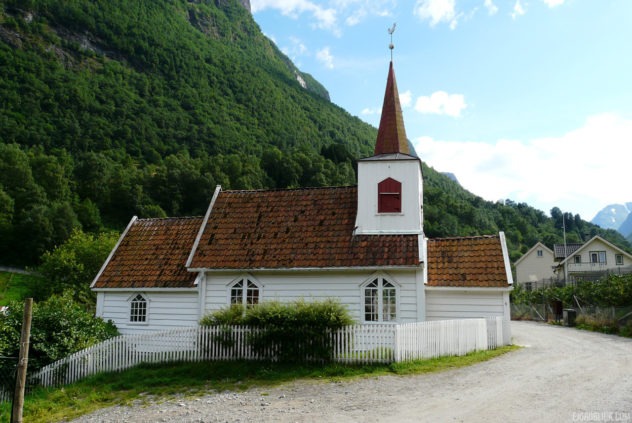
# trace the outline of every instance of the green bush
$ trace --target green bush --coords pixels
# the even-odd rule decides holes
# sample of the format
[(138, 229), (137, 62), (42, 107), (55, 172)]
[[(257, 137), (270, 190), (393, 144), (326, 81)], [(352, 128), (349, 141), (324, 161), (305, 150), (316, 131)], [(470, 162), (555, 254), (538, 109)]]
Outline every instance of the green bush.
[(632, 320), (629, 320), (625, 325), (619, 326), (619, 335), (627, 337), (632, 337)]
[[(78, 351), (118, 335), (118, 331), (112, 322), (106, 322), (85, 311), (83, 306), (73, 301), (71, 294), (67, 293), (61, 296), (56, 295), (41, 303), (34, 303), (32, 319), (29, 355), (29, 370), (34, 371)], [(15, 301), (9, 304), (9, 311), (5, 314), (0, 314), (0, 356), (17, 357), (19, 353), (19, 343), (23, 317), (24, 303)]]
[(616, 334), (618, 331), (618, 326), (616, 320), (602, 317), (598, 316), (584, 315), (579, 315), (576, 320), (576, 326), (581, 329), (604, 333), (609, 334)]
[[(199, 323), (204, 326), (240, 325), (260, 329), (252, 332), (247, 341), (254, 352), (260, 356), (285, 362), (308, 361), (328, 361), (332, 359), (334, 345), (331, 332), (353, 323), (345, 307), (335, 300), (328, 300), (321, 302), (308, 302), (300, 300), (292, 303), (268, 302), (251, 307), (233, 306), (205, 316)], [(213, 341), (225, 348), (230, 348), (233, 344), (227, 331), (222, 331)]]
[(554, 300), (559, 300), (563, 302), (564, 307), (575, 307), (578, 300), (582, 305), (587, 305), (601, 307), (619, 307), (632, 305), (632, 274), (624, 275), (610, 275), (596, 282), (590, 281), (579, 281), (576, 286), (570, 285), (559, 287), (551, 287), (528, 291), (521, 284), (516, 284), (511, 294), (512, 303), (517, 304), (541, 304)]

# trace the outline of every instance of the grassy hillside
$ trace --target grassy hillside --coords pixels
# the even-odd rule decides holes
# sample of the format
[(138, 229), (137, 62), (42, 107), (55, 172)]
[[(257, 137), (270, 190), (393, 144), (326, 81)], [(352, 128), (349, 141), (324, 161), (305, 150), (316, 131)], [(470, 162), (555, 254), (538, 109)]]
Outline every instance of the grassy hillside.
[[(377, 130), (332, 104), (324, 87), (307, 74), (302, 73), (261, 32), (249, 12), (235, 0), (160, 0), (149, 2), (118, 0), (97, 3), (85, 0), (0, 0), (0, 215), (0, 264), (36, 265), (42, 253), (66, 240), (76, 227), (94, 233), (106, 228), (122, 229), (133, 215), (152, 217), (203, 214), (217, 183), (228, 189), (275, 188), (355, 184), (354, 160), (371, 154)], [(486, 202), (430, 168), (424, 168), (426, 232), (430, 236), (459, 236), (506, 231), (513, 259), (539, 239), (550, 245), (561, 240), (561, 214), (552, 219), (525, 204)], [(604, 231), (570, 214), (569, 240), (586, 238), (597, 233), (628, 249), (630, 245), (614, 231)]]
[(21, 300), (32, 295), (32, 288), (41, 282), (41, 278), (37, 276), (8, 272), (0, 272), (0, 306), (7, 305), (10, 301)]

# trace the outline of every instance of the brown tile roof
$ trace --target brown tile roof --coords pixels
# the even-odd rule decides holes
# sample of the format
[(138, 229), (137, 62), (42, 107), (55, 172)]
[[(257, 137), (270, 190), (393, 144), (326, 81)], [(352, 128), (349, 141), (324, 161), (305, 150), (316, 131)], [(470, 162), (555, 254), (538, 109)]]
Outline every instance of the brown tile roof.
[(408, 143), (404, 123), (392, 61), (390, 63), (389, 70), (379, 126), (374, 155), (397, 153), (411, 154)]
[(181, 218), (151, 219), (138, 219), (133, 223), (104, 270), (92, 287), (96, 288), (169, 288), (192, 287), (197, 274), (186, 271), (185, 264), (203, 220), (201, 217), (185, 217)]
[(427, 243), (428, 277), (428, 286), (469, 287), (508, 287), (507, 275), (505, 269), (505, 263), (499, 236), (481, 236), (477, 237), (447, 238), (441, 239), (429, 239)]
[(357, 187), (329, 187), (289, 190), (239, 191), (222, 191), (217, 198), (191, 264), (191, 268), (225, 269), (361, 267), (384, 266), (414, 266), (419, 264), (418, 235), (373, 235), (353, 236), (356, 215)]

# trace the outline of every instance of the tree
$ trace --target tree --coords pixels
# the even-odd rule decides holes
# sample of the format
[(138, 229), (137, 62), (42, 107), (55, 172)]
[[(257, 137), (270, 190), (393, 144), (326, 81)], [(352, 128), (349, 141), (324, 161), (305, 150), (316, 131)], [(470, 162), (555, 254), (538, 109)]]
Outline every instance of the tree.
[[(14, 203), (13, 199), (3, 190), (0, 184), (0, 239), (9, 240), (13, 232), (13, 227)], [(0, 243), (0, 256), (9, 252), (4, 249), (8, 249), (8, 247), (14, 243), (10, 242), (7, 242), (5, 243)]]
[(44, 253), (39, 270), (45, 278), (45, 286), (42, 286), (37, 294), (37, 298), (45, 298), (50, 295), (63, 293), (65, 291), (72, 291), (74, 299), (90, 308), (94, 307), (94, 295), (89, 289), (90, 284), (98, 272), (118, 239), (118, 235), (113, 232), (104, 232), (98, 235), (88, 234), (76, 229), (67, 241), (51, 251)]

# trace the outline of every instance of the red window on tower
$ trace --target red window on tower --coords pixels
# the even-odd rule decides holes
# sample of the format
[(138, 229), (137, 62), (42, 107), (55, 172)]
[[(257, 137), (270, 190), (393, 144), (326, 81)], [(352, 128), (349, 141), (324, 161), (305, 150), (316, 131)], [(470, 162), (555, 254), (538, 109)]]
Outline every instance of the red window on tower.
[(388, 178), (378, 183), (378, 213), (397, 213), (401, 212), (401, 183), (391, 178)]

